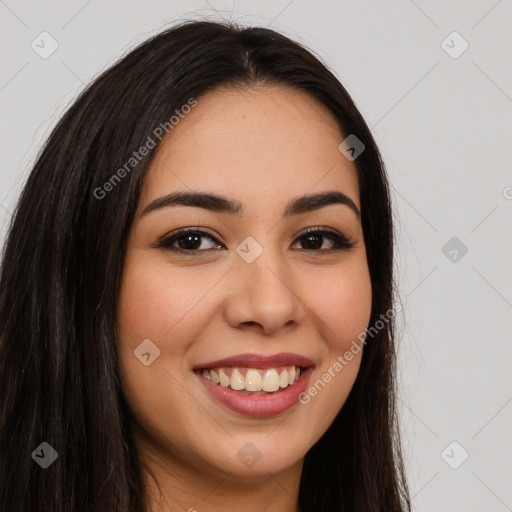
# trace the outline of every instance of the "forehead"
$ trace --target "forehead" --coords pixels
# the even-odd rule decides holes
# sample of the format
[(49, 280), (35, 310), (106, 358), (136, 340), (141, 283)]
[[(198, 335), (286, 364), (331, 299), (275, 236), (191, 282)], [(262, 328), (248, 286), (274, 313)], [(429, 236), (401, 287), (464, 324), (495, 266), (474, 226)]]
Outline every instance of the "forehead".
[(163, 140), (147, 173), (142, 193), (143, 203), (175, 190), (195, 189), (221, 193), (225, 192), (256, 209), (268, 208), (270, 204), (281, 204), (288, 197), (328, 189), (341, 190), (360, 208), (357, 174), (354, 163), (345, 158), (338, 148), (343, 137), (333, 115), (316, 99), (304, 92), (281, 86), (255, 86), (242, 89), (226, 88), (210, 92), (197, 99), (197, 105), (188, 114), (184, 115)]

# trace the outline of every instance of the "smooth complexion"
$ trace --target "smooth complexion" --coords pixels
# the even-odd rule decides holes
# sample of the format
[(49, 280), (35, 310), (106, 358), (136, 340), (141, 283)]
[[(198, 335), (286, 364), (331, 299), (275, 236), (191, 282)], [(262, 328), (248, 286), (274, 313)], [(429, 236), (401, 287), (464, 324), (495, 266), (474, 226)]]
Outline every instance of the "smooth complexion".
[[(315, 99), (300, 91), (284, 87), (258, 85), (245, 89), (223, 88), (199, 97), (197, 107), (181, 121), (163, 141), (147, 173), (126, 250), (118, 314), (118, 338), (122, 386), (135, 419), (133, 427), (138, 450), (144, 464), (151, 512), (178, 510), (216, 511), (225, 510), (296, 512), (303, 457), (328, 428), (346, 400), (359, 370), (362, 351), (306, 405), (297, 403), (280, 415), (254, 418), (231, 410), (211, 396), (192, 368), (196, 365), (244, 353), (271, 355), (289, 351), (315, 361), (308, 385), (318, 380), (368, 325), (371, 309), (371, 286), (360, 217), (348, 205), (337, 203), (294, 215), (282, 216), (289, 202), (300, 196), (338, 190), (350, 198), (360, 212), (359, 188), (355, 166), (338, 149), (342, 136), (331, 113)], [(244, 206), (238, 214), (191, 206), (165, 206), (143, 213), (153, 201), (177, 191), (206, 192), (226, 197)], [(144, 339), (149, 339), (161, 350), (160, 356), (146, 367), (133, 353)], [(333, 251), (337, 244), (324, 235), (304, 235), (305, 229), (318, 227), (352, 240), (354, 247)], [(262, 254), (249, 264), (235, 250), (249, 236), (263, 248)], [(164, 248), (158, 243), (182, 227), (205, 231), (207, 235), (183, 235)], [(247, 465), (237, 456), (242, 448), (254, 445), (262, 456), (255, 464)]]

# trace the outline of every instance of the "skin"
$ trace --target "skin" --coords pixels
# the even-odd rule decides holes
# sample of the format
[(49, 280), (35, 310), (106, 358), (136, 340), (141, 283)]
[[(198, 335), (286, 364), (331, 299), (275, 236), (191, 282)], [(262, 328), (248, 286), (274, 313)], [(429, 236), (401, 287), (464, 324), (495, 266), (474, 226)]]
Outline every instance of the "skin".
[[(329, 111), (308, 94), (284, 87), (259, 85), (243, 89), (219, 89), (198, 99), (198, 105), (164, 138), (146, 176), (129, 239), (123, 271), (118, 314), (118, 338), (122, 386), (135, 419), (133, 429), (138, 451), (145, 467), (149, 511), (193, 510), (214, 512), (224, 510), (296, 512), (303, 457), (328, 428), (343, 405), (356, 379), (362, 355), (361, 351), (306, 405), (298, 403), (285, 413), (268, 418), (250, 418), (231, 411), (211, 397), (192, 370), (193, 365), (247, 352), (269, 355), (290, 351), (310, 358), (316, 363), (310, 385), (322, 377), (368, 325), (371, 309), (371, 285), (360, 218), (346, 205), (336, 204), (287, 218), (281, 217), (286, 203), (296, 196), (333, 190), (348, 194), (360, 211), (359, 189), (355, 165), (337, 149), (343, 137)], [(243, 203), (243, 213), (236, 215), (187, 206), (166, 207), (141, 215), (148, 203), (171, 192), (192, 190), (215, 192)], [(207, 228), (216, 240), (200, 237), (200, 252), (195, 254), (154, 247), (163, 236), (183, 227)], [(302, 231), (317, 226), (333, 230), (355, 241), (352, 249), (327, 252), (334, 244), (328, 237), (319, 236), (310, 250)], [(263, 253), (250, 265), (234, 250), (249, 235), (263, 247)], [(143, 339), (149, 339), (162, 351), (150, 366), (144, 366), (133, 352)], [(248, 468), (236, 455), (250, 441), (262, 453), (259, 461)]]

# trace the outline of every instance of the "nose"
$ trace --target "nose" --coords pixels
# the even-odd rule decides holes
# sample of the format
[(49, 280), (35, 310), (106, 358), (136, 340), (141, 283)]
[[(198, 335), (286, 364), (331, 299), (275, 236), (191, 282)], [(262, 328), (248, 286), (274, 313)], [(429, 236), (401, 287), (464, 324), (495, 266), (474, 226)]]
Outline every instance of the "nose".
[(302, 323), (306, 309), (304, 304), (300, 297), (300, 283), (284, 256), (267, 249), (252, 263), (248, 263), (237, 255), (235, 261), (235, 267), (229, 274), (231, 280), (224, 310), (226, 319), (231, 327), (246, 330), (252, 329), (268, 335), (273, 334), (282, 329), (291, 329)]

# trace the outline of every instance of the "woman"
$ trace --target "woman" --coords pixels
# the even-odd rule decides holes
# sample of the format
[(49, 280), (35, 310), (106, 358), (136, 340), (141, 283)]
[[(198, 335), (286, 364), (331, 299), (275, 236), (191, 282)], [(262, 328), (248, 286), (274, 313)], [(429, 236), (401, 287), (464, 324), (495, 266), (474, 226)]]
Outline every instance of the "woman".
[(387, 181), (380, 155), (367, 125), (339, 81), (309, 51), (274, 31), (206, 22), (188, 22), (167, 30), (138, 47), (87, 87), (54, 129), (30, 174), (12, 220), (2, 262), (0, 300), (1, 336), (0, 510), (4, 511), (218, 511), (410, 511), (395, 406), (395, 358), (392, 295), (393, 231)]

